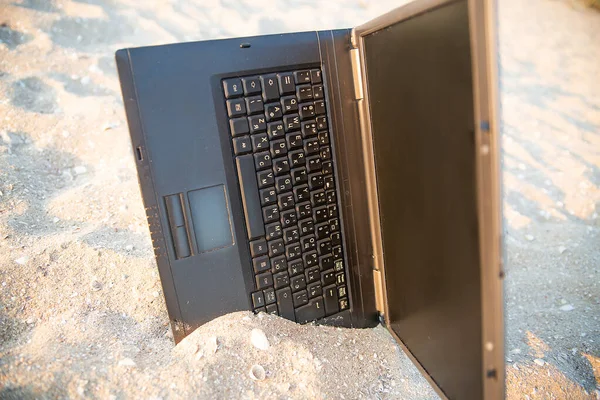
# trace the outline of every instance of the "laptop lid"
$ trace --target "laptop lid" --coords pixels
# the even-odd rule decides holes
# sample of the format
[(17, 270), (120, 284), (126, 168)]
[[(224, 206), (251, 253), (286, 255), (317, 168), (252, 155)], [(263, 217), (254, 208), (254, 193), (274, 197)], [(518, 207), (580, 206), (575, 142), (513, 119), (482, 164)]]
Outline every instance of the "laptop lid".
[(483, 0), (421, 0), (409, 4), (355, 29), (353, 39), (358, 51), (363, 92), (360, 104), (365, 152), (373, 155), (366, 166), (370, 178), (373, 246), (376, 272), (381, 275), (383, 311), (387, 327), (444, 397), (460, 399), (503, 398), (504, 392), (501, 238), (496, 109), (495, 34), (494, 3)]

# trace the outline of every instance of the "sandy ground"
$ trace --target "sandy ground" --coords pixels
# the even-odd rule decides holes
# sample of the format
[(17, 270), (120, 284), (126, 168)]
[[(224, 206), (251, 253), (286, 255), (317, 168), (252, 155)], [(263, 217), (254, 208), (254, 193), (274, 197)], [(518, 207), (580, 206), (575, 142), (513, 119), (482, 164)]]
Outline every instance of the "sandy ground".
[[(272, 316), (257, 317), (247, 313), (231, 314), (203, 326), (174, 348), (135, 174), (113, 58), (116, 48), (189, 40), (353, 26), (396, 6), (394, 2), (356, 1), (216, 1), (0, 0), (0, 398), (390, 398), (429, 399), (437, 397), (384, 329), (352, 330), (297, 325)], [(510, 399), (600, 398), (600, 61), (600, 14), (565, 0), (501, 0), (499, 7), (506, 233), (506, 344), (507, 394)], [(265, 333), (270, 347), (260, 350), (249, 341), (254, 328)], [(260, 377), (265, 380), (252, 381), (250, 370)]]

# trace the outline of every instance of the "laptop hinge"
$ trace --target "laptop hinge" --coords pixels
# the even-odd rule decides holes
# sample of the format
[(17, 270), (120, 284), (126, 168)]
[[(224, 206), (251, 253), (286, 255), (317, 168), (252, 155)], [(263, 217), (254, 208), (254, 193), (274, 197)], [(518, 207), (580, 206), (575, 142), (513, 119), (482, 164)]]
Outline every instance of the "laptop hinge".
[(362, 76), (360, 62), (360, 57), (359, 50), (355, 48), (350, 50), (350, 54), (352, 70), (353, 79), (354, 87), (355, 99), (360, 100), (364, 98), (363, 89)]
[(383, 285), (381, 273), (379, 270), (373, 269), (374, 287), (376, 304), (376, 308), (380, 315), (383, 316), (385, 308), (384, 307), (384, 298), (382, 290), (382, 285)]

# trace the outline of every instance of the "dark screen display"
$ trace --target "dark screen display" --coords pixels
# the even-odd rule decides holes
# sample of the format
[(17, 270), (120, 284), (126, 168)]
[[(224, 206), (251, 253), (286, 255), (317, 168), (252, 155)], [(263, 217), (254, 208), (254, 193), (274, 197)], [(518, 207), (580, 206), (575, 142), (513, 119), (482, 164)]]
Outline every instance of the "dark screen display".
[(385, 269), (385, 276), (391, 326), (394, 331), (449, 398), (478, 399), (483, 396), (482, 382), (481, 303), (479, 249), (476, 192), (473, 85), (467, 1), (459, 1), (413, 17), (365, 37), (365, 59), (375, 156)]

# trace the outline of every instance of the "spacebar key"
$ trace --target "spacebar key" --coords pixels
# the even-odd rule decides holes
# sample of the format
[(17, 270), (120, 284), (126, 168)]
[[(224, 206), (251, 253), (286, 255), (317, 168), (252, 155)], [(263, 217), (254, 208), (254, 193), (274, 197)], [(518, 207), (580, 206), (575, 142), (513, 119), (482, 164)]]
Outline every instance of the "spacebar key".
[(296, 318), (296, 322), (300, 323), (304, 323), (316, 320), (324, 317), (325, 315), (324, 306), (322, 297), (318, 297), (311, 300), (307, 305), (300, 307), (295, 310)]
[(238, 175), (240, 183), (242, 199), (245, 215), (249, 241), (265, 235), (265, 234), (258, 188), (254, 159), (252, 154), (236, 157)]

